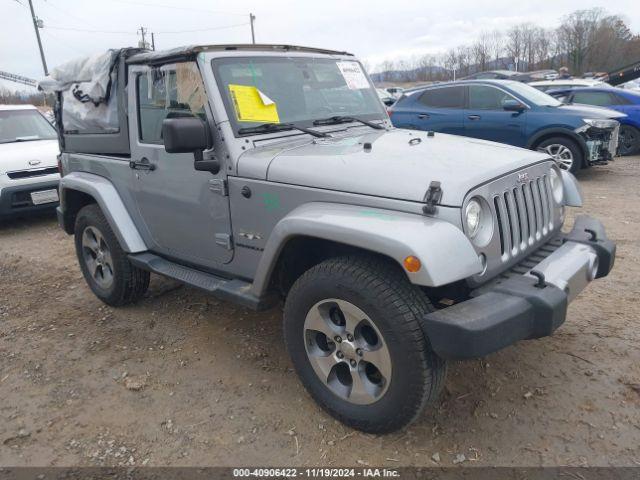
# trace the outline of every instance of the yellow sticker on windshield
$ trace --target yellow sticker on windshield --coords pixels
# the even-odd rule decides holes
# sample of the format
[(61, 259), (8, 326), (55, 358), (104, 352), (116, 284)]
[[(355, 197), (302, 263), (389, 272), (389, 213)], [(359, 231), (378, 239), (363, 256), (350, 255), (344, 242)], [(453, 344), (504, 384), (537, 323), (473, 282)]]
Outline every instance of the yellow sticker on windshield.
[(256, 87), (252, 86), (238, 85), (230, 84), (229, 89), (235, 109), (238, 122), (280, 123), (276, 103), (274, 102)]

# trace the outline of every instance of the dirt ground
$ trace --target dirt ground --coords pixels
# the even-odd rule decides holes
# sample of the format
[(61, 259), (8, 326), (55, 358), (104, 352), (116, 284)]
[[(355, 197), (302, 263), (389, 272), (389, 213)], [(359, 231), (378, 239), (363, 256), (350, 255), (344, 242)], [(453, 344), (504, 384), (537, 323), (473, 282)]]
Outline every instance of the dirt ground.
[(618, 246), (617, 264), (610, 276), (589, 286), (570, 307), (567, 321), (551, 338), (522, 342), (480, 360), (451, 364), (445, 390), (437, 404), (429, 407), (415, 424), (400, 433), (383, 436), (362, 434), (342, 426), (319, 409), (302, 388), (283, 349), (280, 308), (260, 314), (218, 300), (193, 289), (154, 276), (147, 297), (138, 305), (117, 310), (104, 306), (89, 292), (77, 265), (71, 238), (59, 229), (52, 215), (0, 225), (0, 466), (142, 465), (285, 466), (353, 466), (450, 465), (462, 459), (465, 465), (544, 466), (636, 466), (640, 464), (640, 157), (619, 159), (609, 166), (593, 168), (579, 175), (586, 199), (584, 210), (601, 218)]

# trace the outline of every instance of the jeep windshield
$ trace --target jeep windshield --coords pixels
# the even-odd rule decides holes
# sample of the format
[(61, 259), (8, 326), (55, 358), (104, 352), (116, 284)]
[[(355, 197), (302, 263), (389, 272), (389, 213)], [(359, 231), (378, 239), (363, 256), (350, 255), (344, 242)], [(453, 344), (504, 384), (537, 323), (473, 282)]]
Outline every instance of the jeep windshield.
[(56, 139), (57, 135), (54, 128), (40, 113), (35, 110), (0, 110), (0, 143), (8, 143)]
[[(383, 121), (386, 116), (382, 105), (361, 64), (357, 60), (313, 57), (256, 56), (213, 59), (213, 68), (223, 100), (236, 135), (246, 135), (258, 133), (255, 128), (267, 123), (311, 127), (319, 125), (346, 123), (342, 121), (330, 122), (326, 119), (338, 118), (366, 124), (371, 121)], [(283, 130), (262, 128), (260, 132), (268, 133)]]

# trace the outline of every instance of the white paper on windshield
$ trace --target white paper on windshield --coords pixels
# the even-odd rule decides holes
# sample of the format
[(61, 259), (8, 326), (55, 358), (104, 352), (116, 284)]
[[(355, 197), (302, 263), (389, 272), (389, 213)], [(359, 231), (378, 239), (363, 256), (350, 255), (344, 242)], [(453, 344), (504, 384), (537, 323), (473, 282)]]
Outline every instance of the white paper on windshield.
[(268, 96), (258, 89), (257, 90), (259, 95), (264, 105), (266, 105), (266, 106), (274, 104), (275, 102), (271, 99)]
[(336, 63), (349, 89), (365, 89), (370, 87), (369, 83), (359, 63), (354, 61), (338, 61)]

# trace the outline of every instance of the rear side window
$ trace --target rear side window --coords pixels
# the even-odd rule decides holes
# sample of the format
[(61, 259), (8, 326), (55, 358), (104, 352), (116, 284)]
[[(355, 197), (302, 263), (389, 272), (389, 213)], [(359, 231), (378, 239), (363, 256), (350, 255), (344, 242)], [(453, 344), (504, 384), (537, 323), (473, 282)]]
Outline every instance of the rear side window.
[(453, 87), (446, 87), (427, 90), (423, 93), (419, 99), (419, 102), (428, 107), (437, 108), (464, 108), (464, 86), (455, 86)]
[(469, 85), (469, 108), (472, 109), (495, 110), (502, 110), (505, 100), (515, 98), (507, 93), (497, 88), (483, 85)]
[(633, 103), (628, 99), (620, 95), (616, 94), (612, 94), (613, 100), (613, 105), (628, 105)]
[(146, 74), (141, 74), (136, 78), (137, 86), (139, 137), (142, 142), (147, 143), (162, 144), (162, 124), (165, 118), (190, 117), (198, 116), (206, 121), (205, 104), (207, 99), (201, 77), (197, 66), (192, 62), (178, 64), (150, 69)]
[(590, 105), (600, 106), (604, 106), (611, 105), (615, 103), (613, 99), (609, 93), (605, 92), (581, 91), (576, 91), (573, 96), (573, 103), (580, 103)]

